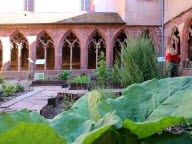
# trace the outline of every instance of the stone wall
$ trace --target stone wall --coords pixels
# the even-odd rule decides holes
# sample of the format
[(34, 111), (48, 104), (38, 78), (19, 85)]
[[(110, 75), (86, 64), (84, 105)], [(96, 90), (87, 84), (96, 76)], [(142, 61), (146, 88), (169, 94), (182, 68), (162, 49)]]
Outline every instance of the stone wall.
[(181, 14), (165, 24), (165, 51), (167, 48), (167, 46), (172, 45), (172, 38), (174, 30), (177, 29), (179, 33), (180, 40), (181, 62), (184, 62), (188, 56), (188, 41), (189, 37), (188, 37), (190, 33), (189, 30), (190, 25), (191, 27), (192, 21), (192, 9), (187, 11), (186, 12)]
[[(96, 32), (97, 32), (104, 38), (106, 46), (106, 60), (111, 68), (113, 64), (113, 45), (115, 37), (122, 31), (126, 34), (132, 34), (136, 37), (140, 35), (144, 31), (148, 30), (150, 34), (154, 41), (155, 48), (159, 51), (161, 44), (161, 28), (157, 26), (136, 26), (114, 25), (22, 25), (15, 25), (11, 26), (0, 26), (0, 39), (2, 43), (3, 51), (3, 62), (2, 71), (10, 71), (10, 41), (16, 34), (21, 33), (25, 37), (28, 42), (29, 48), (29, 56), (34, 62), (36, 59), (36, 45), (38, 37), (45, 31), (53, 40), (55, 52), (55, 61), (54, 70), (61, 70), (62, 60), (62, 53), (61, 55), (62, 47), (62, 41), (64, 37), (71, 32), (76, 35), (80, 42), (80, 69), (88, 69), (88, 45), (90, 37)], [(37, 68), (33, 65), (29, 63), (29, 68), (34, 70)]]

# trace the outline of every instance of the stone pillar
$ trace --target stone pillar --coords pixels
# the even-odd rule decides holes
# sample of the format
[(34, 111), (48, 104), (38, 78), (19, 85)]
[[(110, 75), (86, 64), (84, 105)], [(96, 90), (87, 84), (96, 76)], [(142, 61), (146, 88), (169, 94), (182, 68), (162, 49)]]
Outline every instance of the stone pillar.
[(33, 70), (31, 71), (36, 70), (36, 64), (35, 66), (36, 56), (36, 38), (38, 37), (34, 36), (29, 36), (27, 37), (28, 39), (29, 44), (28, 42), (29, 51), (28, 58), (29, 58), (35, 63), (28, 62), (28, 70)]
[(81, 64), (80, 68), (83, 69), (87, 69), (88, 67), (88, 48), (85, 41), (83, 41), (82, 40), (81, 44), (80, 48), (81, 46), (80, 51), (80, 64), (81, 62), (80, 66)]
[(70, 70), (72, 70), (72, 66), (73, 62), (72, 60), (73, 56), (73, 48), (71, 44), (70, 47)]
[(3, 56), (2, 61), (2, 66), (1, 71), (7, 71), (11, 69), (10, 66), (11, 61), (11, 57), (10, 44), (9, 37), (2, 37), (1, 39), (3, 51), (2, 52)]
[(112, 50), (113, 52), (112, 43), (110, 40), (106, 40), (106, 62), (108, 63), (108, 67), (111, 68), (112, 68), (113, 59), (113, 55), (111, 54), (113, 54)]
[(44, 70), (47, 70), (47, 48), (48, 47), (44, 46), (44, 60), (45, 58)]
[(55, 65), (54, 70), (62, 70), (62, 47), (61, 49), (59, 48), (55, 48)]
[(188, 42), (185, 42), (181, 41), (181, 60), (180, 60), (182, 64), (184, 61), (186, 61), (186, 58), (188, 58)]
[(22, 46), (22, 42), (21, 44), (17, 44), (18, 50), (18, 71), (21, 71), (21, 54)]

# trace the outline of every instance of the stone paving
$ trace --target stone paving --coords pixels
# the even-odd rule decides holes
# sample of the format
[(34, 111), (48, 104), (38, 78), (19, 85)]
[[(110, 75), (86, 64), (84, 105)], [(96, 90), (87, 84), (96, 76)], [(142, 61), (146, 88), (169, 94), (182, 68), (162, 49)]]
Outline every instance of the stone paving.
[[(43, 112), (40, 110), (45, 109), (46, 105), (47, 106), (49, 97), (50, 98), (56, 98), (58, 95), (58, 93), (72, 94), (76, 94), (81, 96), (88, 92), (87, 90), (68, 90), (68, 88), (61, 88), (61, 86), (38, 86), (31, 88), (34, 90), (32, 91), (17, 97), (0, 105), (0, 111), (14, 111), (23, 109), (27, 109), (30, 111), (35, 111), (41, 114)], [(121, 92), (121, 90), (112, 90), (115, 92)], [(42, 115), (44, 115), (43, 113)]]

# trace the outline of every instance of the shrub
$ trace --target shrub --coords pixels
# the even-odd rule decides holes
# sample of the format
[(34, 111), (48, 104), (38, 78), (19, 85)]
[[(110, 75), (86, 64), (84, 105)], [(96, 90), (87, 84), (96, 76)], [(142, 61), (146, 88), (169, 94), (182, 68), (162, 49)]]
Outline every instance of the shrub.
[(4, 94), (4, 96), (11, 96), (14, 92), (15, 94), (15, 89), (13, 85), (12, 84), (8, 84), (8, 85), (3, 87), (2, 90)]
[(90, 83), (90, 81), (91, 81), (89, 76), (79, 76), (77, 77), (72, 79), (71, 82), (74, 83)]
[(0, 79), (0, 83), (5, 83), (5, 76), (1, 76)]
[(120, 67), (121, 65), (118, 56), (115, 60), (115, 62), (111, 72), (111, 81), (114, 82), (119, 82), (121, 79), (121, 77), (119, 73), (120, 71)]
[(59, 76), (61, 80), (68, 80), (70, 75), (72, 72), (63, 71), (57, 76)]
[(23, 83), (17, 82), (15, 88), (15, 92), (21, 92), (25, 90), (25, 87), (21, 84)]
[(103, 52), (101, 52), (98, 59), (98, 65), (96, 75), (98, 81), (101, 82), (105, 82), (109, 81), (109, 77), (110, 73), (108, 69), (108, 64), (107, 63)]
[(124, 47), (122, 47), (121, 59), (122, 61), (122, 67), (119, 74), (120, 74), (121, 78), (121, 82), (126, 86), (130, 84), (136, 83), (140, 83), (154, 78), (160, 78), (160, 74), (163, 72), (158, 69), (158, 63), (156, 59), (156, 57), (157, 55), (151, 38), (147, 38), (144, 34), (144, 36), (142, 36), (137, 39), (133, 38), (134, 37), (129, 36), (127, 40), (127, 45)]

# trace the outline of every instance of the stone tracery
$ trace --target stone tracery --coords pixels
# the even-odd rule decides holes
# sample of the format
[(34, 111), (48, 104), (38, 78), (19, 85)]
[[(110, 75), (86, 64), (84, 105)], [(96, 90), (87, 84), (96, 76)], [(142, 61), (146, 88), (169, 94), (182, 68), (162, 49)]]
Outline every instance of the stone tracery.
[(114, 63), (114, 62), (118, 55), (118, 53), (121, 54), (121, 48), (126, 45), (126, 41), (127, 37), (122, 31), (119, 35), (117, 35), (114, 41), (113, 46), (113, 65)]
[(43, 67), (43, 65), (37, 65), (37, 69), (40, 70), (53, 70), (54, 68), (55, 57), (54, 44), (52, 38), (45, 32), (42, 34), (41, 34), (37, 41), (37, 57), (35, 58), (40, 59), (45, 59), (45, 63)]
[(28, 63), (27, 59), (28, 57), (28, 43), (24, 36), (22, 34), (18, 33), (11, 41), (11, 70), (16, 70), (20, 71), (23, 70), (27, 70), (28, 68)]
[(88, 69), (94, 69), (96, 68), (97, 54), (99, 57), (99, 54), (102, 50), (106, 56), (106, 46), (104, 38), (97, 32), (89, 39), (88, 50)]
[(71, 32), (64, 38), (63, 42), (62, 51), (62, 61), (63, 69), (71, 69), (69, 70), (76, 69), (80, 69), (80, 42), (78, 38)]

